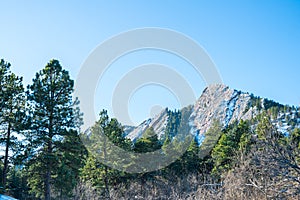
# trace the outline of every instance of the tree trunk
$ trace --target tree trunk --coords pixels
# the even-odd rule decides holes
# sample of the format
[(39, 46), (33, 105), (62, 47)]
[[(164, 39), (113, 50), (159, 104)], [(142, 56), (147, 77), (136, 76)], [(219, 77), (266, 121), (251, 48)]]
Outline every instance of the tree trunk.
[(4, 191), (6, 188), (7, 177), (8, 165), (8, 161), (9, 163), (8, 159), (9, 155), (7, 154), (9, 154), (10, 140), (11, 129), (11, 125), (9, 122), (7, 131), (6, 146), (5, 151), (4, 164), (2, 176), (2, 180)]
[[(48, 159), (46, 172), (45, 179), (45, 192), (44, 197), (45, 195), (45, 200), (51, 200), (51, 185), (50, 187), (51, 183), (51, 158), (46, 158)], [(49, 141), (48, 146), (48, 156), (51, 155), (52, 151), (52, 143), (53, 142)]]
[(51, 175), (49, 169), (46, 173), (45, 182), (45, 200), (49, 200), (51, 199), (50, 192), (50, 183)]
[[(46, 163), (47, 163), (46, 169), (45, 182), (45, 200), (51, 200), (51, 176), (52, 160), (51, 155), (52, 157), (52, 146), (53, 128), (53, 106), (51, 105), (49, 109), (50, 111), (49, 119), (49, 123), (48, 130), (49, 130), (48, 137), (49, 137), (47, 153)], [(50, 95), (50, 99), (53, 100), (54, 100), (54, 92), (51, 88)], [(52, 84), (52, 77), (53, 73), (51, 72), (50, 81)]]

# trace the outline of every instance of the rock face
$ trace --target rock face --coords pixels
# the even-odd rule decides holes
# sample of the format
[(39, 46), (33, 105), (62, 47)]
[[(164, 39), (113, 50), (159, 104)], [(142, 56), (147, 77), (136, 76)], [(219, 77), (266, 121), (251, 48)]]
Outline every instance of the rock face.
[[(255, 97), (247, 93), (231, 89), (227, 86), (219, 84), (215, 84), (207, 87), (199, 98), (192, 107), (192, 111), (188, 119), (188, 127), (190, 128), (189, 132), (199, 138), (208, 131), (214, 121), (217, 120), (225, 127), (237, 120), (250, 120), (262, 111), (256, 107), (265, 108), (265, 101), (274, 102), (272, 101)], [(125, 136), (133, 141), (143, 136), (142, 135), (149, 127), (153, 127), (159, 138), (164, 134), (168, 121), (168, 115), (167, 108), (154, 118), (146, 120), (143, 123), (136, 127), (125, 127)], [(278, 130), (284, 133), (291, 127), (287, 125), (286, 118), (291, 118), (290, 113), (280, 112), (272, 119), (272, 123), (276, 126)], [(253, 99), (256, 100), (256, 105), (253, 105)], [(277, 103), (276, 105), (283, 106), (283, 105)], [(296, 123), (300, 120), (296, 118)], [(296, 108), (294, 113), (298, 112)], [(283, 127), (279, 124), (285, 125)]]
[[(239, 91), (234, 90), (224, 85), (216, 84), (208, 87), (204, 90), (202, 94), (193, 107), (193, 110), (189, 118), (189, 125), (191, 129), (190, 132), (195, 135), (204, 133), (208, 130), (212, 123), (213, 119), (217, 119), (222, 123), (224, 127), (236, 120), (245, 119), (250, 119), (253, 112), (251, 108), (248, 112), (245, 112), (251, 98), (250, 98), (249, 94), (243, 93)], [(160, 113), (155, 118), (146, 120), (137, 127), (131, 127), (125, 126), (125, 129), (124, 129), (126, 137), (134, 141), (142, 136), (148, 127), (153, 127), (159, 138), (163, 135), (168, 121), (167, 109), (166, 109)]]
[(163, 134), (164, 134), (168, 119), (167, 109), (165, 109), (160, 113), (156, 116), (156, 117), (148, 119), (143, 122), (138, 126), (136, 127), (126, 126), (125, 125), (124, 130), (126, 137), (133, 141), (134, 141), (142, 136), (145, 131), (150, 127), (153, 127), (155, 132), (158, 136), (159, 139)]
[(236, 90), (231, 89), (225, 85), (217, 84), (209, 86), (205, 89), (200, 97), (197, 101), (194, 106), (194, 110), (190, 117), (190, 126), (192, 126), (192, 130), (196, 131), (201, 134), (206, 132), (209, 128), (215, 119), (219, 120), (222, 124), (225, 127), (236, 120), (246, 119), (250, 119), (253, 113), (253, 109), (246, 111), (251, 99), (250, 95)]

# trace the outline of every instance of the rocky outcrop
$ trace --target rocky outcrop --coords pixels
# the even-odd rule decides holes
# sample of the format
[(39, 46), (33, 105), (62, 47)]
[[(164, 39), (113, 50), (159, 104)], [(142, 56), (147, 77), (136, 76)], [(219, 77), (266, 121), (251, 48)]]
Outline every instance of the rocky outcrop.
[[(190, 128), (189, 132), (199, 138), (208, 131), (215, 119), (218, 120), (224, 128), (225, 127), (237, 120), (250, 120), (263, 111), (256, 106), (266, 109), (265, 108), (264, 102), (268, 101), (269, 103), (274, 101), (252, 96), (247, 93), (232, 89), (227, 86), (220, 84), (215, 84), (207, 87), (199, 98), (192, 107), (192, 111), (189, 117), (184, 123), (188, 122), (188, 126), (184, 126)], [(154, 118), (146, 120), (143, 123), (136, 127), (125, 128), (125, 133), (126, 137), (134, 141), (138, 138), (142, 137), (143, 133), (150, 127), (153, 127), (159, 138), (164, 134), (168, 120), (168, 115), (167, 108)], [(287, 118), (298, 118), (295, 113), (296, 113), (295, 109), (293, 114), (279, 112), (272, 120), (272, 122), (278, 130), (284, 133), (291, 131), (292, 126), (288, 125)], [(274, 105), (283, 107), (283, 105), (274, 102)], [(296, 124), (300, 119), (295, 119)], [(252, 105), (255, 100), (256, 105)]]
[[(235, 120), (245, 119), (249, 119), (252, 115), (253, 111), (252, 109), (245, 112), (250, 100), (250, 96), (248, 94), (237, 91), (230, 88), (224, 85), (216, 84), (208, 87), (204, 90), (202, 94), (193, 107), (193, 111), (189, 118), (189, 125), (191, 129), (191, 134), (200, 134), (204, 133), (208, 130), (212, 123), (214, 119), (218, 119), (225, 126), (231, 123)], [(125, 133), (126, 137), (134, 141), (138, 138), (140, 138), (143, 134), (149, 127), (153, 127), (159, 138), (163, 135), (167, 124), (168, 117), (167, 113), (167, 109), (166, 109), (152, 119), (148, 119), (135, 128), (131, 127), (125, 127)]]
[(148, 119), (143, 122), (138, 126), (136, 127), (132, 127), (126, 126), (125, 125), (124, 130), (126, 137), (133, 141), (134, 141), (142, 136), (145, 131), (150, 127), (154, 127), (153, 128), (159, 139), (163, 134), (164, 134), (168, 119), (167, 109), (164, 109), (164, 110), (153, 118)]
[(246, 111), (249, 105), (251, 98), (249, 94), (245, 93), (235, 90), (231, 89), (227, 86), (219, 84), (211, 85), (205, 89), (200, 97), (195, 104), (194, 109), (190, 117), (190, 125), (192, 126), (192, 130), (196, 131), (201, 134), (206, 132), (212, 124), (213, 120), (217, 119), (225, 127), (236, 120), (246, 119), (250, 119), (252, 117), (253, 109)]

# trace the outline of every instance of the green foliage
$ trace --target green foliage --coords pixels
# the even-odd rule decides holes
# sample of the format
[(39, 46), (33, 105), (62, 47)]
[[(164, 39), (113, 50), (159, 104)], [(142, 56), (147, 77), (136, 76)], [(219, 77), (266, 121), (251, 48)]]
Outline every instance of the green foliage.
[[(23, 129), (22, 124), (23, 120), (25, 116), (25, 105), (24, 90), (22, 82), (22, 78), (17, 76), (10, 71), (10, 64), (5, 62), (6, 61), (2, 60), (0, 62), (0, 126), (0, 144), (5, 146), (3, 166), (1, 180), (1, 184), (4, 189), (6, 188), (7, 179), (7, 175), (9, 168), (9, 163), (14, 162), (16, 157), (20, 152), (22, 146), (21, 145), (16, 136)], [(13, 152), (13, 156), (9, 156), (9, 151)]]
[[(60, 196), (67, 196), (71, 194), (71, 189), (74, 185), (79, 173), (78, 171), (84, 158), (84, 149), (78, 137), (77, 127), (79, 126), (75, 108), (78, 102), (72, 100), (74, 81), (70, 79), (69, 73), (63, 69), (57, 60), (51, 60), (44, 69), (37, 73), (33, 81), (32, 85), (28, 86), (27, 96), (28, 102), (28, 106), (31, 108), (29, 114), (29, 122), (30, 126), (26, 136), (28, 143), (26, 151), (30, 175), (28, 181), (33, 193), (38, 197), (42, 197), (47, 200), (51, 200), (51, 186), (53, 190), (60, 191)], [(60, 183), (64, 182), (65, 180), (69, 180), (63, 184), (54, 184), (55, 182)], [(80, 144), (72, 145), (73, 142)], [(69, 169), (71, 173), (66, 173)]]
[(186, 141), (192, 141), (190, 133), (190, 129), (188, 121), (191, 113), (192, 111), (192, 106), (189, 106), (184, 108), (180, 111), (168, 111), (168, 120), (163, 140), (163, 144), (162, 148), (166, 154), (172, 153), (177, 156), (177, 153), (172, 152), (168, 152), (168, 148), (167, 150), (166, 147), (168, 144), (172, 150), (176, 149), (176, 152), (180, 153), (183, 149), (181, 148), (186, 145)]
[(291, 134), (289, 135), (288, 142), (289, 144), (292, 148), (296, 155), (296, 161), (299, 165), (300, 161), (300, 153), (299, 155), (300, 151), (300, 128), (295, 128)]
[[(178, 177), (187, 177), (191, 174), (196, 174), (197, 181), (202, 180), (209, 174), (216, 175), (218, 182), (223, 174), (238, 167), (237, 159), (245, 158), (255, 151), (259, 153), (269, 149), (265, 148), (264, 144), (269, 144), (268, 148), (274, 148), (279, 154), (274, 156), (281, 156), (285, 153), (282, 163), (287, 164), (292, 157), (292, 167), (298, 169), (300, 145), (300, 129), (296, 128), (286, 137), (278, 133), (271, 120), (275, 119), (283, 113), (287, 124), (297, 128), (300, 111), (299, 107), (284, 106), (273, 101), (252, 96), (248, 108), (255, 106), (262, 112), (249, 122), (242, 121), (233, 123), (224, 130), (218, 121), (214, 121), (204, 136), (200, 146), (190, 133), (189, 118), (193, 109), (189, 106), (180, 110), (171, 111), (167, 110), (168, 120), (165, 133), (159, 140), (152, 126), (148, 128), (141, 138), (137, 139), (134, 144), (129, 140), (124, 138), (122, 125), (115, 119), (110, 119), (106, 110), (101, 111), (99, 119), (91, 129), (91, 135), (79, 135), (78, 130), (82, 122), (82, 116), (78, 107), (78, 100), (72, 100), (74, 82), (70, 78), (69, 73), (63, 69), (57, 60), (51, 60), (46, 67), (37, 73), (25, 96), (21, 78), (10, 71), (10, 64), (0, 60), (0, 144), (5, 147), (5, 152), (0, 161), (0, 170), (2, 171), (0, 192), (13, 196), (19, 199), (28, 199), (37, 200), (43, 198), (47, 200), (54, 199), (71, 199), (73, 190), (79, 181), (87, 182), (100, 191), (100, 199), (110, 199), (110, 193), (120, 182), (127, 190), (128, 182), (140, 182), (141, 198), (147, 198), (145, 191), (148, 183), (176, 181)], [(149, 153), (157, 150), (176, 161), (165, 168), (156, 171), (137, 174), (128, 174), (102, 164), (109, 160), (113, 160), (112, 165), (126, 164), (128, 168), (141, 161), (126, 157), (114, 157), (116, 146), (128, 151), (133, 151), (137, 153)], [(80, 139), (93, 142), (88, 152)], [(26, 138), (23, 142), (18, 139), (17, 134), (23, 134)], [(153, 163), (158, 161), (149, 159), (149, 164)], [(255, 133), (250, 129), (255, 127)], [(200, 173), (204, 177), (199, 177)], [(7, 153), (12, 152), (11, 156)]]
[(104, 177), (104, 165), (99, 162), (93, 155), (90, 155), (87, 160), (84, 167), (81, 169), (81, 173), (80, 176), (83, 181), (92, 183), (92, 185), (98, 187), (96, 188), (100, 188), (104, 189), (105, 188)]
[(250, 140), (251, 134), (250, 127), (248, 123), (244, 121), (240, 121), (239, 123), (235, 123), (231, 125), (225, 130), (217, 144), (214, 148), (212, 152), (212, 156), (214, 163), (213, 173), (217, 175), (220, 175), (234, 166), (236, 160), (236, 156), (238, 152), (238, 151), (242, 151), (249, 150)]
[(292, 146), (299, 149), (300, 151), (300, 128), (295, 128), (291, 134), (289, 136), (289, 141)]
[(284, 107), (283, 105), (276, 102), (272, 100), (266, 99), (265, 98), (263, 102), (265, 110), (267, 110), (273, 107), (273, 108), (277, 108), (279, 110), (283, 109)]
[[(131, 142), (130, 140), (123, 137), (123, 129), (122, 125), (118, 122), (118, 120), (114, 118), (110, 119), (108, 115), (106, 110), (101, 110), (99, 119), (96, 123), (91, 129), (91, 137), (95, 137), (99, 136), (101, 140), (99, 142), (98, 146), (103, 147), (104, 147), (106, 138), (114, 144), (121, 148), (128, 150), (131, 149)], [(101, 137), (104, 136), (106, 137)]]
[[(123, 137), (123, 132), (122, 125), (115, 119), (110, 119), (108, 115), (106, 110), (101, 110), (99, 119), (91, 129), (91, 134), (87, 137), (87, 142), (92, 142), (89, 149), (89, 157), (85, 165), (81, 171), (81, 177), (83, 181), (88, 181), (94, 186), (98, 188), (103, 196), (103, 198), (108, 198), (109, 194), (110, 186), (123, 181), (128, 175), (124, 173), (109, 167), (103, 163), (108, 159), (109, 155), (111, 159), (114, 154), (110, 153), (115, 149), (115, 145), (125, 150), (131, 150), (131, 141)], [(115, 157), (113, 164), (117, 164), (122, 161)], [(124, 158), (125, 161), (128, 158)]]
[[(194, 167), (190, 167), (197, 170), (198, 160), (198, 146), (196, 142), (190, 133), (190, 128), (188, 123), (189, 117), (192, 111), (192, 105), (184, 108), (180, 111), (168, 111), (168, 122), (166, 128), (165, 135), (165, 139), (163, 144), (162, 149), (164, 153), (168, 157), (172, 157), (177, 160), (165, 169), (164, 170), (165, 173), (176, 173), (174, 174), (182, 173), (188, 171), (188, 166), (194, 166)], [(196, 159), (192, 160), (192, 157)]]
[(248, 111), (249, 107), (256, 107), (260, 112), (261, 110), (268, 111), (273, 117), (273, 118), (277, 117), (279, 112), (282, 111), (287, 110), (288, 108), (287, 106), (283, 106), (283, 105), (272, 100), (267, 99), (259, 97), (257, 97), (252, 94), (250, 96), (250, 101), (247, 109)]
[(178, 111), (175, 110), (174, 112), (169, 110), (167, 111), (168, 115), (168, 120), (165, 131), (164, 137), (163, 141), (167, 144), (172, 140), (175, 135), (177, 135), (179, 126), (180, 124), (181, 117), (181, 113), (178, 109)]
[(82, 143), (77, 131), (69, 130), (69, 133), (67, 134), (62, 142), (55, 142), (59, 150), (54, 153), (54, 155), (58, 161), (56, 166), (54, 166), (57, 174), (53, 177), (53, 183), (54, 189), (56, 193), (61, 199), (65, 199), (67, 197), (71, 196), (71, 191), (76, 185), (79, 179), (80, 169), (84, 166), (88, 153), (86, 149)]
[(26, 176), (27, 172), (19, 166), (15, 166), (11, 168), (8, 174), (8, 178), (7, 193), (8, 194), (18, 199), (35, 199), (35, 197), (29, 194), (30, 189), (27, 184), (27, 181), (28, 177)]
[(221, 123), (217, 120), (214, 120), (211, 126), (207, 132), (205, 133), (205, 137), (200, 147), (199, 156), (200, 158), (204, 158), (205, 156), (210, 155), (212, 150), (223, 133), (222, 132), (222, 127)]
[(179, 123), (178, 131), (176, 137), (184, 141), (186, 138), (186, 137), (190, 135), (190, 130), (189, 119), (191, 114), (193, 110), (193, 108), (192, 106), (188, 106), (184, 108), (180, 111), (181, 113)]
[(186, 172), (184, 173), (197, 172), (199, 169), (200, 164), (199, 151), (199, 147), (197, 142), (195, 141), (197, 140), (192, 140), (192, 141), (189, 147), (182, 157), (181, 156), (180, 160), (182, 164), (183, 168), (181, 172), (184, 171)]
[(259, 139), (264, 140), (269, 136), (273, 129), (273, 125), (272, 125), (270, 117), (264, 111), (262, 114), (258, 116), (258, 124), (256, 128), (256, 134), (257, 134)]
[(259, 110), (263, 109), (262, 108), (262, 99), (259, 97), (255, 97), (252, 93), (250, 96), (251, 100), (250, 98), (250, 105), (248, 106), (253, 107), (255, 107)]
[(140, 153), (152, 152), (161, 148), (162, 145), (158, 139), (157, 135), (154, 131), (153, 127), (149, 127), (145, 132), (142, 138), (138, 139), (134, 145), (134, 151)]
[(273, 119), (277, 119), (278, 115), (280, 111), (280, 107), (276, 106), (271, 107), (269, 108), (269, 112)]

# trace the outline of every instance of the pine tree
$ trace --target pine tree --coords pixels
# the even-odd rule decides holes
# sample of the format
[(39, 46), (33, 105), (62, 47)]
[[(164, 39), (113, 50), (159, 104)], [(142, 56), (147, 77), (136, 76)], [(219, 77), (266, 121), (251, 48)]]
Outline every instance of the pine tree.
[(210, 127), (206, 133), (204, 133), (205, 136), (203, 141), (201, 145), (200, 144), (199, 156), (200, 158), (204, 158), (206, 156), (210, 155), (212, 150), (215, 146), (218, 141), (222, 135), (222, 127), (221, 123), (217, 120), (213, 120), (211, 127)]
[(35, 199), (34, 197), (29, 195), (29, 188), (27, 184), (27, 181), (26, 172), (18, 166), (12, 166), (10, 170), (9, 170), (7, 182), (7, 192), (9, 195), (14, 197), (18, 199)]
[[(163, 153), (167, 156), (165, 157), (171, 160), (175, 161), (163, 170), (166, 173), (170, 173), (181, 174), (184, 169), (185, 171), (188, 164), (194, 165), (194, 161), (196, 163), (199, 159), (191, 160), (188, 157), (198, 154), (198, 149), (196, 142), (193, 137), (190, 133), (189, 118), (193, 109), (192, 110), (192, 106), (188, 106), (179, 111), (168, 111), (168, 121), (166, 126), (165, 135), (162, 147)], [(192, 161), (191, 164), (189, 161)], [(198, 158), (198, 155), (196, 157)]]
[(84, 166), (81, 170), (80, 176), (83, 181), (84, 182), (88, 182), (92, 184), (94, 186), (103, 190), (105, 189), (105, 185), (103, 177), (104, 171), (104, 165), (99, 162), (96, 157), (91, 154), (90, 154), (86, 161), (85, 165)]
[(181, 162), (183, 162), (184, 171), (187, 173), (194, 172), (199, 170), (200, 163), (199, 152), (199, 147), (197, 141), (194, 139), (191, 143), (189, 147), (185, 153), (181, 158)]
[(284, 133), (279, 132), (275, 126), (274, 124), (273, 126), (270, 116), (265, 112), (264, 112), (257, 117), (258, 123), (255, 132), (257, 135), (259, 140), (260, 140), (263, 142), (271, 141), (274, 139), (284, 143), (286, 139), (285, 138), (283, 134)]
[[(29, 143), (26, 150), (29, 168), (29, 171), (32, 173), (29, 178), (29, 184), (33, 191), (37, 196), (42, 197), (46, 200), (51, 200), (51, 186), (55, 187), (52, 189), (65, 189), (69, 187), (68, 183), (58, 185), (54, 184), (57, 181), (66, 180), (68, 177), (68, 182), (72, 182), (81, 164), (73, 166), (72, 160), (83, 159), (81, 151), (77, 149), (81, 144), (77, 137), (78, 123), (75, 106), (77, 102), (72, 100), (74, 81), (70, 79), (69, 73), (65, 70), (63, 70), (61, 64), (56, 60), (51, 60), (44, 69), (38, 72), (33, 80), (32, 85), (28, 86), (27, 96), (30, 109), (29, 120), (30, 128), (26, 136)], [(69, 172), (73, 168), (71, 172), (75, 174), (70, 175), (64, 172)], [(71, 145), (72, 142), (80, 143), (76, 145)]]
[(138, 139), (134, 145), (134, 151), (140, 153), (152, 152), (161, 148), (161, 144), (159, 140), (158, 139), (157, 135), (154, 130), (152, 126), (145, 131), (145, 132), (142, 138)]
[[(82, 171), (81, 175), (84, 181), (90, 181), (92, 185), (101, 188), (103, 197), (106, 198), (110, 198), (110, 186), (115, 184), (121, 181), (126, 174), (113, 168), (112, 169), (112, 165), (117, 165), (127, 159), (126, 156), (123, 160), (118, 157), (114, 158), (115, 154), (112, 153), (115, 147), (117, 146), (122, 149), (127, 150), (131, 150), (131, 141), (123, 137), (123, 129), (121, 124), (115, 119), (110, 119), (108, 115), (106, 110), (101, 110), (99, 119), (91, 129), (91, 134), (85, 138), (85, 143), (87, 144), (89, 152), (89, 157), (88, 161)], [(110, 168), (108, 165), (109, 162)]]
[(56, 191), (56, 195), (61, 199), (65, 199), (71, 195), (72, 190), (76, 185), (80, 178), (80, 169), (85, 165), (84, 161), (86, 160), (88, 153), (86, 149), (83, 145), (77, 131), (70, 130), (62, 142), (55, 143), (57, 146), (58, 151), (56, 151), (54, 155), (59, 159), (58, 163), (55, 170), (57, 174), (53, 178), (53, 182), (54, 190)]
[(4, 163), (2, 171), (2, 184), (4, 189), (6, 188), (8, 168), (10, 160), (9, 153), (10, 149), (14, 154), (15, 157), (18, 153), (19, 149), (21, 146), (17, 138), (15, 133), (19, 133), (22, 128), (21, 122), (25, 115), (24, 109), (25, 107), (24, 89), (22, 83), (22, 78), (15, 75), (14, 73), (10, 72), (10, 64), (3, 61), (2, 59), (0, 62), (0, 97), (1, 95), (0, 104), (0, 129), (1, 133), (0, 138), (0, 143), (5, 145)]
[(247, 137), (251, 134), (250, 129), (250, 127), (248, 123), (242, 120), (238, 123), (236, 122), (229, 126), (224, 132), (216, 145), (213, 149), (212, 152), (212, 156), (214, 163), (213, 173), (216, 175), (220, 175), (225, 171), (229, 169), (235, 164), (237, 153), (238, 151), (248, 149), (248, 145), (250, 145), (248, 138), (250, 137)]
[(300, 151), (300, 128), (295, 128), (289, 136), (289, 142), (292, 146), (294, 148), (298, 148)]

